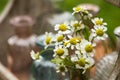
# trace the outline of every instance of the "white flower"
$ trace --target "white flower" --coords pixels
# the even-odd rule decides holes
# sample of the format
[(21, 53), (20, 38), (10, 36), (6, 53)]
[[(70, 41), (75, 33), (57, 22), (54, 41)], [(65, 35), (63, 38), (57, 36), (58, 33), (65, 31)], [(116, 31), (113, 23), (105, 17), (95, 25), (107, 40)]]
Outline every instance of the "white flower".
[(92, 58), (95, 52), (93, 48), (97, 45), (93, 44), (90, 42), (86, 40), (82, 40), (80, 44), (80, 48), (81, 52), (85, 57), (85, 55), (88, 56), (92, 56)]
[(32, 50), (30, 53), (32, 59), (40, 62), (42, 58), (42, 56), (40, 56), (39, 52), (36, 53)]
[(85, 20), (89, 18), (89, 20), (92, 16), (93, 15), (88, 12), (86, 7), (84, 6), (76, 6), (78, 7), (74, 7), (73, 9), (74, 13), (73, 11), (72, 15), (76, 13), (79, 13), (82, 17), (83, 15), (83, 17)]
[(101, 18), (95, 18), (91, 20), (93, 21), (92, 22), (96, 25), (107, 25), (107, 23), (103, 22), (103, 19)]
[(79, 58), (77, 63), (76, 66), (77, 69), (83, 69), (83, 73), (82, 71), (83, 75), (85, 73), (87, 69), (91, 68), (94, 64), (95, 63), (93, 58), (89, 57), (87, 58)]
[(67, 47), (71, 47), (72, 50), (78, 47), (76, 46), (81, 42), (81, 38), (76, 37), (68, 36), (69, 40), (69, 43), (65, 46)]
[(74, 12), (71, 14), (80, 13), (78, 12), (83, 12), (88, 13), (85, 7), (81, 6), (76, 6), (78, 7), (74, 7), (73, 10)]
[(58, 31), (59, 34), (70, 34), (71, 33), (70, 28), (71, 27), (67, 25), (69, 24), (64, 23), (62, 24), (57, 24), (55, 27), (55, 31)]
[(85, 67), (86, 63), (86, 59), (84, 58), (79, 58), (76, 65), (76, 69), (77, 68), (83, 69), (81, 68)]
[(54, 53), (53, 57), (57, 57), (64, 58), (68, 55), (68, 49), (65, 48), (61, 45), (57, 46), (55, 46)]
[(63, 43), (65, 39), (65, 36), (62, 34), (57, 34), (53, 40), (54, 42), (55, 40), (55, 45), (59, 45)]
[(94, 29), (91, 29), (93, 33), (92, 32), (92, 36), (99, 40), (106, 40), (104, 39), (108, 37), (109, 36), (105, 33), (107, 30), (107, 28), (103, 26), (94, 26)]
[(80, 22), (76, 21), (71, 21), (72, 30), (75, 31), (77, 31), (85, 28), (84, 24), (81, 23), (81, 20)]
[(51, 44), (52, 40), (52, 33), (50, 33), (46, 32), (45, 34), (46, 36), (44, 41), (45, 47), (45, 49)]
[(64, 74), (68, 71), (67, 68), (63, 65), (59, 65), (56, 67), (57, 71), (56, 70), (57, 73), (61, 72), (64, 77), (66, 75)]

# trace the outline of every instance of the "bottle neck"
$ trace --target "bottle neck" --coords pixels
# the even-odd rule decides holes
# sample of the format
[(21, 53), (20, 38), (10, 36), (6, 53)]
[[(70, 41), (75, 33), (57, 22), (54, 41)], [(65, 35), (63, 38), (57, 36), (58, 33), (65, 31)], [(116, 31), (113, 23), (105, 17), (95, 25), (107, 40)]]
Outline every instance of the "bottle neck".
[(32, 32), (32, 27), (16, 27), (15, 30), (15, 34), (20, 38), (27, 38), (31, 36)]

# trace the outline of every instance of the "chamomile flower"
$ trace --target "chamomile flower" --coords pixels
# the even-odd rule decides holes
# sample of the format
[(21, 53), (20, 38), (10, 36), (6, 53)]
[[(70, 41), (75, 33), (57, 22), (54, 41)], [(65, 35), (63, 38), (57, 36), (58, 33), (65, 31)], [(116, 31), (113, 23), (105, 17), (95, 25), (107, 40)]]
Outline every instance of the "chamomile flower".
[(101, 18), (96, 18), (92, 19), (92, 21), (94, 24), (95, 25), (107, 25), (107, 23), (103, 22), (103, 19)]
[(81, 6), (76, 6), (78, 7), (74, 7), (73, 10), (75, 12), (71, 13), (73, 14), (81, 12), (86, 12), (87, 13), (86, 9), (85, 11), (86, 8)]
[(82, 69), (84, 74), (85, 70), (86, 72), (86, 67), (85, 69), (86, 65), (86, 61), (87, 62), (85, 58), (79, 58), (75, 66), (77, 70), (78, 69)]
[(70, 36), (68, 36), (69, 40), (69, 44), (68, 42), (67, 47), (71, 47), (72, 50), (76, 48), (78, 43), (81, 42), (81, 38), (74, 37)]
[(85, 20), (89, 18), (89, 20), (92, 16), (92, 14), (90, 14), (87, 10), (85, 6), (76, 6), (78, 7), (74, 7), (73, 9), (74, 13), (73, 11), (72, 15), (76, 13), (80, 13), (80, 14)]
[(54, 53), (53, 57), (57, 57), (64, 58), (68, 55), (68, 49), (65, 48), (61, 45), (57, 46), (55, 46)]
[(78, 61), (78, 65), (82, 67), (85, 67), (86, 62), (85, 58), (79, 58)]
[(39, 54), (39, 52), (36, 53), (32, 50), (30, 53), (32, 59), (40, 62), (42, 58)]
[(57, 71), (56, 70), (57, 73), (61, 72), (64, 77), (66, 75), (64, 74), (68, 71), (67, 68), (63, 65), (59, 65), (56, 67)]
[(57, 24), (55, 27), (55, 31), (58, 31), (59, 34), (70, 34), (71, 33), (70, 28), (71, 27), (67, 25), (69, 24), (64, 23), (62, 24)]
[(52, 40), (56, 42), (55, 45), (59, 45), (63, 43), (65, 39), (65, 36), (62, 34), (57, 34), (55, 38), (55, 39)]
[(45, 49), (51, 44), (52, 40), (52, 33), (50, 33), (46, 32), (45, 34), (46, 36), (44, 41), (45, 47)]
[(99, 40), (106, 40), (104, 39), (108, 37), (109, 36), (105, 33), (107, 30), (107, 28), (103, 26), (94, 26), (94, 29), (91, 29), (93, 33), (92, 36)]
[(95, 52), (93, 48), (96, 46), (93, 42), (93, 44), (90, 42), (86, 40), (82, 40), (80, 44), (81, 52), (82, 53), (87, 55), (85, 56), (93, 56), (94, 54), (92, 53), (96, 53)]
[(81, 58), (78, 59), (76, 66), (77, 69), (83, 69), (83, 73), (82, 71), (83, 75), (86, 71), (87, 70), (91, 68), (94, 64), (94, 62), (93, 58), (90, 57), (86, 58), (81, 57)]
[(71, 21), (71, 24), (73, 32), (76, 31), (83, 29), (84, 29), (85, 26), (83, 26), (85, 25), (80, 22), (76, 21)]

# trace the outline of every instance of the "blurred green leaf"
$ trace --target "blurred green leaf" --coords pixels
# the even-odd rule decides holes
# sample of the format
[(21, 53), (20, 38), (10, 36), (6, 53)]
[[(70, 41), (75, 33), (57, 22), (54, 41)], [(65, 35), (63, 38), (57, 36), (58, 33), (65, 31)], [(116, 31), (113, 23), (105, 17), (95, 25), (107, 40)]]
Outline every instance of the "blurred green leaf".
[(0, 0), (0, 13), (1, 13), (8, 1), (9, 0)]
[(71, 58), (67, 57), (64, 59), (64, 65), (66, 65), (70, 67), (71, 65), (73, 68), (74, 64), (70, 59)]
[(55, 58), (50, 61), (56, 64), (58, 64), (62, 63), (63, 60), (59, 58)]
[(89, 40), (90, 32), (88, 27), (86, 25), (83, 31), (83, 33), (85, 37), (85, 39)]

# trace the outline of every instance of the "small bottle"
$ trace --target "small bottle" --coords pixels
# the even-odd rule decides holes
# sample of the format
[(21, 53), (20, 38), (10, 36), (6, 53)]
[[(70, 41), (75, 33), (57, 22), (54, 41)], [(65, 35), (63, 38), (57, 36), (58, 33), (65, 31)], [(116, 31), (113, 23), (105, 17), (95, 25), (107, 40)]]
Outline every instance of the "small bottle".
[(11, 63), (7, 62), (10, 64), (10, 70), (14, 73), (16, 74), (21, 73), (28, 72), (29, 74), (29, 70), (31, 66), (32, 60), (30, 56), (30, 51), (33, 50), (37, 50), (37, 48), (35, 44), (36, 39), (36, 35), (34, 34), (32, 34), (32, 26), (33, 26), (35, 21), (32, 18), (32, 17), (25, 15), (21, 16), (19, 16), (13, 17), (11, 20), (10, 18), (10, 23), (14, 28), (15, 34), (11, 37), (8, 39), (8, 51), (11, 58)]

